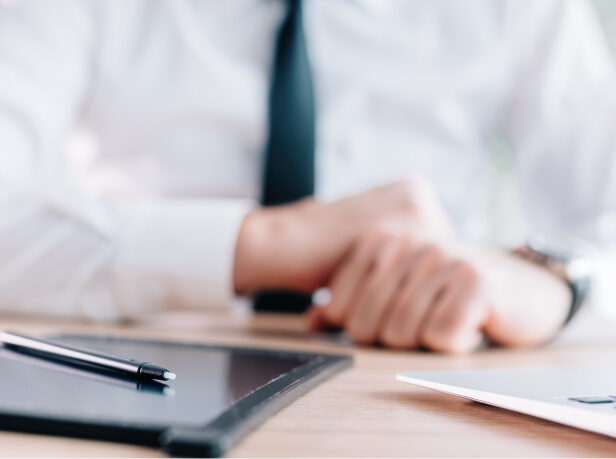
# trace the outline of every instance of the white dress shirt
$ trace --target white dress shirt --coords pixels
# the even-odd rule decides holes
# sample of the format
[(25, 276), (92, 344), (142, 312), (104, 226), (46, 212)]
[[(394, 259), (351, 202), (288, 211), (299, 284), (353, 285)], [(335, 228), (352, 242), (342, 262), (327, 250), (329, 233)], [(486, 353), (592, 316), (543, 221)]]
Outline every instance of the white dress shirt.
[[(283, 0), (65, 1), (0, 1), (0, 310), (98, 318), (128, 317), (171, 307), (207, 308), (224, 307), (233, 299), (231, 275), (235, 242), (242, 219), (259, 199), (266, 128), (268, 90), (275, 37), (286, 10)], [(612, 63), (591, 8), (585, 1), (524, 1), (304, 0), (305, 29), (315, 84), (317, 115), (317, 197), (330, 200), (411, 175), (432, 181), (463, 238), (494, 243), (495, 218), (501, 213), (494, 205), (495, 176), (489, 157), (495, 145), (507, 143), (513, 155), (525, 218), (517, 243), (530, 236), (593, 248), (596, 255), (595, 302), (615, 311), (616, 255), (616, 85)]]

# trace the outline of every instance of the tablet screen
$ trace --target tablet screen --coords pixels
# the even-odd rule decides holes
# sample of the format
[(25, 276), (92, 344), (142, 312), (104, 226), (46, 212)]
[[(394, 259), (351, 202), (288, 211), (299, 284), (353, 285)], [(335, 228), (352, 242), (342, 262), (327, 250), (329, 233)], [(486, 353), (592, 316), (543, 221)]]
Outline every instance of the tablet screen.
[(64, 337), (58, 341), (122, 357), (156, 363), (177, 374), (177, 379), (165, 383), (143, 382), (90, 371), (0, 348), (0, 364), (5, 376), (0, 381), (0, 411), (56, 418), (90, 420), (100, 423), (133, 424), (162, 428), (171, 424), (188, 426), (203, 425), (214, 419), (237, 401), (268, 383), (310, 363), (316, 356), (279, 353), (253, 352), (246, 350), (171, 344), (75, 337)]

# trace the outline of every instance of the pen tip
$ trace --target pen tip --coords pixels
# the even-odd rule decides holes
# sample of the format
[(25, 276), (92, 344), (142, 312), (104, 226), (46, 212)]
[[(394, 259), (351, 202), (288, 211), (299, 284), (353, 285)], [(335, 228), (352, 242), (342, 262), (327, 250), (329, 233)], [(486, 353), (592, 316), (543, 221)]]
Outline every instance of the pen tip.
[(166, 380), (172, 380), (176, 379), (176, 375), (174, 373), (167, 371), (166, 370), (163, 374), (163, 378)]

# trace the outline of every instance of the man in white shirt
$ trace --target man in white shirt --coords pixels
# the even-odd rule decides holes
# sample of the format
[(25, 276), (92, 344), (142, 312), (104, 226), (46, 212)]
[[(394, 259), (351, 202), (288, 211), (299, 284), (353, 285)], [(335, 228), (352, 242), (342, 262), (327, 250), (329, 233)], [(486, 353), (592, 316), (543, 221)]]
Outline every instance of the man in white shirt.
[(264, 151), (268, 138), (268, 99), (277, 35), (291, 2), (258, 0), (208, 1), (14, 1), (0, 8), (0, 310), (108, 319), (146, 314), (164, 308), (226, 308), (236, 294), (247, 295), (266, 289), (312, 290), (329, 286), (332, 302), (311, 314), (315, 325), (342, 326), (356, 341), (405, 348), (425, 347), (451, 352), (471, 350), (483, 335), (505, 345), (532, 345), (553, 337), (567, 317), (576, 295), (553, 271), (499, 249), (489, 248), (491, 176), (486, 155), (495, 138), (506, 138), (511, 143), (528, 223), (523, 237), (541, 238), (571, 248), (593, 244), (592, 303), (609, 312), (616, 255), (616, 137), (616, 96), (612, 63), (589, 5), (582, 1), (450, 1), (304, 0), (302, 26), (314, 84), (315, 138), (315, 199), (260, 209)]

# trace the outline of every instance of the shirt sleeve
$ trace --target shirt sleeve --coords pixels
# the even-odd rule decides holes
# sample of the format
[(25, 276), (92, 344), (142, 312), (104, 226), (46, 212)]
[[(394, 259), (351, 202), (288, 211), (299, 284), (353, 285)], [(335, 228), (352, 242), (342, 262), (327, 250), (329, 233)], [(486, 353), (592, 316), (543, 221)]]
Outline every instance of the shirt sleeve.
[(0, 2), (0, 180), (0, 311), (106, 319), (130, 317), (165, 308), (225, 308), (233, 299), (232, 274), (236, 238), (243, 219), (255, 203), (233, 199), (188, 199), (154, 198), (119, 202), (89, 199), (72, 186), (65, 163), (64, 146), (68, 135), (83, 109), (90, 79), (94, 24), (88, 2), (53, 1)]
[(511, 54), (516, 63), (508, 129), (516, 159), (522, 192), (529, 223), (530, 236), (554, 247), (572, 248), (588, 255), (594, 272), (590, 303), (595, 310), (615, 318), (616, 272), (616, 76), (612, 59), (591, 4), (583, 1), (558, 1), (533, 2), (530, 12), (528, 2), (512, 2)]

